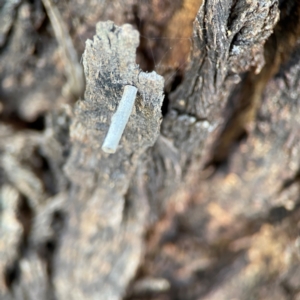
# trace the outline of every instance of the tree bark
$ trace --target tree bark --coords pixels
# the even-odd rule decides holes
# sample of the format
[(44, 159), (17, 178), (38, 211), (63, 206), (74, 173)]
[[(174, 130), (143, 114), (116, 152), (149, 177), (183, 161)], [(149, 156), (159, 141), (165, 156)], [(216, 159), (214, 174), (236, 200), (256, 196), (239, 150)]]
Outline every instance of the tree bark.
[[(140, 1), (135, 0), (93, 1), (19, 1), (5, 0), (0, 5), (0, 257), (0, 299), (206, 299), (300, 299), (299, 229), (300, 93), (300, 4), (295, 0), (218, 1), (214, 0)], [(101, 148), (126, 85), (135, 86), (138, 91), (134, 106), (116, 153), (107, 155)]]

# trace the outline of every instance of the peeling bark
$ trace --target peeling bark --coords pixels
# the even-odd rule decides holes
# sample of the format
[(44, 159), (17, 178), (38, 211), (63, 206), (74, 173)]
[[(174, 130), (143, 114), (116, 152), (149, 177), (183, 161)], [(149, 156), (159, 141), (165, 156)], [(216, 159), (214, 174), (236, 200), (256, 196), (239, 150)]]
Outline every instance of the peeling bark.
[[(83, 3), (79, 0), (65, 1), (5, 1), (0, 6), (0, 175), (0, 299), (170, 299), (299, 299), (299, 174), (300, 20), (300, 6), (296, 0), (219, 1), (211, 0), (146, 1), (120, 0)], [(138, 90), (135, 104), (116, 154), (103, 153), (101, 147), (126, 85), (134, 85)], [(85, 78), (83, 82), (79, 58), (84, 49), (82, 60)], [(84, 97), (79, 98), (85, 83)]]

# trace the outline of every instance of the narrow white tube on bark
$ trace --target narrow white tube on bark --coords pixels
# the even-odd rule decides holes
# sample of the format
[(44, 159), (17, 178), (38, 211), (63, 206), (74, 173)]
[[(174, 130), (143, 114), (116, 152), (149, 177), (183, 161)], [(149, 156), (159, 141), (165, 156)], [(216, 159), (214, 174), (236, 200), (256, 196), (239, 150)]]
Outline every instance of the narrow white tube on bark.
[(122, 135), (131, 113), (134, 105), (137, 92), (137, 88), (130, 85), (126, 85), (124, 89), (124, 93), (116, 111), (112, 117), (111, 122), (109, 129), (102, 146), (102, 150), (107, 153), (115, 153)]

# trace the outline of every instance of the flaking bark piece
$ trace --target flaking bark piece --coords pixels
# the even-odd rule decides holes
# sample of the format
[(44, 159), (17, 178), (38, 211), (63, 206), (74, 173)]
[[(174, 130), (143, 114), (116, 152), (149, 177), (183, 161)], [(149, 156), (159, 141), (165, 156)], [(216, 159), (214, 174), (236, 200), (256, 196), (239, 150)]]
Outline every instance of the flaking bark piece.
[[(168, 169), (159, 167), (160, 162), (166, 159), (157, 159), (149, 166), (156, 170), (162, 169), (164, 173), (152, 177), (154, 187), (157, 183), (159, 192), (169, 190), (174, 192), (180, 179), (174, 181), (174, 169), (188, 170), (188, 165), (195, 166), (200, 162), (193, 162), (194, 159), (201, 160), (200, 166), (206, 166), (210, 159), (214, 142), (219, 140), (219, 132), (228, 121), (228, 117), (224, 112), (226, 107), (231, 105), (229, 97), (246, 72), (254, 69), (258, 73), (264, 65), (264, 45), (267, 39), (271, 35), (279, 17), (278, 0), (267, 1), (263, 0), (252, 1), (244, 0), (231, 1), (227, 0), (205, 0), (202, 4), (194, 22), (193, 37), (193, 46), (190, 63), (183, 80), (176, 90), (169, 95), (170, 102), (168, 114), (164, 118), (161, 128), (162, 135), (175, 147), (179, 161), (172, 161), (172, 166)], [(156, 157), (169, 157), (164, 154), (166, 148), (159, 145), (163, 139), (159, 139), (155, 151)], [(155, 200), (158, 193), (157, 189), (151, 187)], [(164, 180), (156, 180), (160, 177)], [(181, 175), (186, 173), (182, 170)]]
[[(129, 25), (118, 27), (111, 22), (97, 23), (96, 35), (92, 41), (87, 41), (83, 59), (86, 82), (85, 99), (78, 102), (74, 112), (72, 124), (70, 128), (71, 150), (65, 169), (67, 175), (71, 182), (68, 206), (68, 223), (61, 239), (62, 245), (56, 257), (54, 285), (59, 299), (101, 299), (118, 300), (123, 295), (128, 283), (134, 275), (141, 256), (144, 227), (147, 220), (147, 203), (142, 204), (142, 197), (129, 197), (128, 188), (137, 166), (144, 164), (141, 156), (147, 148), (154, 144), (159, 134), (164, 83), (163, 78), (155, 73), (144, 73), (135, 62), (135, 54), (139, 41), (139, 33)], [(112, 116), (116, 110), (126, 85), (135, 86), (138, 90), (135, 104), (116, 153), (108, 154), (102, 151), (101, 147), (108, 130)], [(131, 184), (138, 189), (137, 180)]]
[[(111, 22), (99, 23), (93, 41), (88, 39), (83, 57), (83, 61), (86, 78), (86, 84), (85, 99), (78, 102), (75, 111), (75, 117), (70, 132), (73, 148), (71, 155), (66, 168), (67, 172), (75, 182), (80, 183), (86, 172), (100, 172), (98, 180), (100, 184), (107, 183), (103, 176), (110, 179), (122, 176), (130, 169), (127, 165), (136, 161), (129, 158), (133, 155), (138, 156), (154, 143), (158, 136), (161, 117), (161, 108), (163, 97), (163, 78), (155, 73), (144, 73), (135, 62), (136, 52), (139, 42), (139, 33), (128, 24), (118, 27)], [(138, 88), (138, 92), (134, 107), (116, 153), (111, 155), (104, 153), (101, 148), (113, 115), (122, 96), (125, 85), (131, 85)], [(77, 158), (87, 155), (94, 158), (94, 164), (88, 164)], [(82, 176), (78, 176), (80, 171), (83, 171)], [(76, 176), (71, 175), (76, 171)], [(84, 152), (88, 149), (88, 153)]]
[(240, 81), (240, 74), (254, 68), (258, 74), (264, 64), (264, 60), (263, 47), (267, 39), (273, 31), (273, 29), (279, 18), (278, 1), (274, 0), (267, 1), (261, 0), (253, 1), (243, 0), (233, 1), (223, 0), (221, 1), (211, 0), (209, 1), (204, 1), (197, 15), (194, 25), (194, 44), (190, 66), (186, 74), (183, 82), (177, 91), (171, 96), (172, 106), (181, 111), (194, 115), (200, 119), (208, 119), (209, 122), (220, 122), (219, 117), (231, 89)]

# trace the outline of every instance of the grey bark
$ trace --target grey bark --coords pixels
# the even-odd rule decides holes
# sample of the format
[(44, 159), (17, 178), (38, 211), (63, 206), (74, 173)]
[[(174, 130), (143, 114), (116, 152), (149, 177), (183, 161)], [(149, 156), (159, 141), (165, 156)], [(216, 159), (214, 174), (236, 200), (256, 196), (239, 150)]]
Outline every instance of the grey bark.
[[(86, 42), (83, 60), (86, 87), (83, 99), (73, 102), (82, 90), (79, 66), (73, 46), (79, 49), (77, 32), (90, 32), (98, 19), (112, 18), (119, 25), (147, 17), (147, 4), (132, 0), (103, 2), (94, 6), (72, 0), (72, 11), (62, 2), (43, 1), (59, 46), (42, 33), (46, 15), (39, 1), (33, 2), (8, 0), (0, 7), (6, 21), (0, 32), (1, 109), (3, 116), (0, 126), (0, 299), (9, 299), (297, 299), (299, 295), (299, 240), (296, 225), (299, 218), (299, 125), (300, 65), (299, 61), (300, 7), (297, 1), (217, 1), (211, 0), (203, 1), (193, 25), (193, 47), (188, 68), (180, 85), (168, 96), (170, 100), (167, 114), (161, 118), (164, 84), (163, 77), (153, 72), (143, 72), (137, 64), (136, 50), (139, 43), (139, 33), (129, 24), (118, 26), (111, 21), (98, 23), (93, 39)], [(138, 88), (137, 100), (115, 155), (104, 153), (101, 147), (126, 85), (132, 85)], [(40, 130), (17, 129), (37, 119), (40, 114), (47, 114), (46, 129)], [(148, 22), (150, 30), (158, 30), (169, 22), (160, 17)], [(63, 20), (69, 20), (77, 33), (63, 42), (62, 36), (68, 34)], [(181, 12), (177, 1), (169, 12)], [(13, 121), (14, 113), (22, 120), (16, 125)], [(57, 64), (59, 52), (63, 60)], [(153, 12), (158, 4), (152, 1)], [(123, 13), (115, 13), (118, 7)]]

